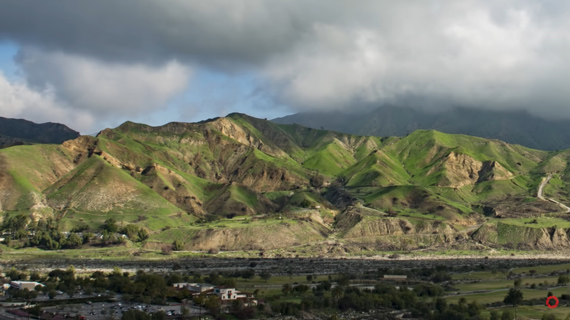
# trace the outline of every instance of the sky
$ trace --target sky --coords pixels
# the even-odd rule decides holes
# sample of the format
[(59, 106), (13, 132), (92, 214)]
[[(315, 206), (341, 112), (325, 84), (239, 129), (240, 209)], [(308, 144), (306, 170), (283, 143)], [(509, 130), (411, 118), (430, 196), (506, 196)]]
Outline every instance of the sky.
[(0, 12), (0, 116), (26, 119), (38, 122), (61, 122), (85, 134), (116, 126), (127, 120), (159, 125), (172, 121), (197, 121), (239, 111), (265, 119), (303, 111), (358, 112), (386, 104), (440, 110), (455, 106), (501, 110), (523, 110), (548, 119), (570, 119), (570, 33), (570, 2), (547, 0), (452, 0), (446, 1), (424, 0), (397, 1), (277, 0), (120, 0), (54, 0), (50, 1), (3, 0)]

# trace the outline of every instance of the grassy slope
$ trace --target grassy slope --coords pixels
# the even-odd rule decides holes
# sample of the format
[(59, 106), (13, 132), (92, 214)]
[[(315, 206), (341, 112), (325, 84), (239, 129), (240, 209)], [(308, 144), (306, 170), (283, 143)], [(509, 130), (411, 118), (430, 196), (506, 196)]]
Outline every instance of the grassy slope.
[(71, 171), (54, 184), (45, 190), (48, 201), (53, 207), (63, 209), (73, 209), (78, 219), (82, 219), (86, 222), (99, 222), (107, 217), (112, 216), (121, 221), (134, 221), (142, 212), (150, 218), (144, 224), (152, 228), (158, 228), (172, 223), (167, 223), (168, 216), (181, 212), (178, 208), (158, 195), (151, 189), (133, 178), (124, 171), (111, 165), (97, 156), (93, 156)]
[(371, 153), (366, 157), (352, 166), (346, 169), (343, 173), (348, 180), (347, 186), (351, 187), (374, 186), (407, 185), (410, 177), (400, 162), (393, 156), (384, 152), (376, 151)]
[[(157, 128), (127, 122), (114, 130), (106, 130), (98, 137), (98, 148), (126, 167), (121, 170), (95, 156), (80, 165), (55, 183), (42, 180), (41, 172), (50, 171), (51, 156), (41, 160), (37, 151), (39, 147), (43, 153), (55, 154), (69, 162), (71, 156), (56, 146), (24, 146), (1, 151), (16, 169), (10, 171), (17, 187), (25, 192), (41, 193), (45, 189), (49, 201), (64, 209), (66, 203), (70, 211), (77, 219), (102, 221), (99, 217), (93, 218), (99, 211), (103, 217), (114, 211), (123, 215), (126, 221), (135, 221), (142, 211), (156, 219), (167, 219), (162, 222), (147, 222), (155, 228), (193, 220), (172, 218), (179, 210), (164, 191), (148, 188), (153, 185), (194, 196), (204, 204), (224, 199), (231, 209), (242, 204), (255, 213), (265, 213), (269, 199), (280, 201), (293, 189), (282, 189), (279, 181), (258, 180), (279, 170), (285, 171), (293, 181), (308, 183), (308, 178), (318, 171), (332, 179), (343, 176), (346, 182), (346, 191), (373, 208), (383, 211), (391, 209), (410, 219), (455, 219), (472, 211), (471, 205), (515, 195), (532, 196), (543, 174), (553, 170), (567, 172), (568, 152), (548, 153), (492, 140), (420, 130), (402, 138), (363, 137), (307, 128), (295, 125), (279, 125), (235, 113), (226, 118), (234, 127), (223, 131), (215, 121), (192, 124), (173, 123)], [(455, 189), (435, 186), (449, 174), (442, 164), (451, 152), (466, 155), (478, 161), (495, 161), (515, 176), (511, 180), (483, 182)], [(299, 206), (306, 198), (311, 205), (324, 204), (327, 200), (298, 189), (288, 201)], [(570, 175), (560, 175), (554, 177), (546, 192), (560, 196)], [(219, 183), (212, 178), (220, 174), (227, 175), (238, 169), (237, 184)], [(158, 164), (166, 171), (157, 171), (151, 175), (143, 176), (139, 170)], [(261, 192), (240, 185), (239, 180), (258, 177), (248, 183), (259, 188)], [(98, 207), (90, 203), (99, 196), (111, 199)], [(31, 203), (23, 197), (21, 210)], [(268, 199), (261, 195), (267, 191)]]

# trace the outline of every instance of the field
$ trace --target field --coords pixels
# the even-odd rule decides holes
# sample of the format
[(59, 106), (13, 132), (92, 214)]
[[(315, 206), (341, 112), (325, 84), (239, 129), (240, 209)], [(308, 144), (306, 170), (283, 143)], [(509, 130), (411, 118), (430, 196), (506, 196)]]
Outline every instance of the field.
[(457, 303), (464, 298), (467, 302), (476, 301), (482, 305), (500, 303), (504, 300), (509, 290), (514, 287), (514, 277), (520, 277), (521, 281), (520, 288), (524, 300), (538, 299), (540, 305), (522, 305), (515, 307), (509, 305), (505, 306), (489, 307), (483, 312), (483, 316), (489, 316), (491, 311), (496, 311), (500, 314), (507, 310), (516, 311), (517, 319), (539, 319), (546, 313), (555, 314), (558, 319), (565, 319), (570, 313), (570, 300), (560, 300), (559, 307), (553, 310), (547, 308), (545, 304), (547, 296), (551, 293), (560, 299), (564, 295), (570, 294), (570, 285), (557, 285), (559, 274), (566, 274), (570, 264), (558, 264), (556, 265), (545, 265), (530, 267), (511, 268), (510, 270), (496, 271), (486, 271), (459, 273), (452, 275), (454, 283), (453, 288), (459, 291), (448, 293), (446, 299), (448, 303)]

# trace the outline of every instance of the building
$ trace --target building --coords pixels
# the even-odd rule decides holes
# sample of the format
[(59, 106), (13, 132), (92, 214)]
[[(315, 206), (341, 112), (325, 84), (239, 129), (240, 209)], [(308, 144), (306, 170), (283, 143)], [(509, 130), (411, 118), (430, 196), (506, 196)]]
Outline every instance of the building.
[(11, 281), (10, 284), (10, 286), (15, 288), (16, 289), (20, 290), (27, 289), (30, 291), (35, 290), (36, 286), (38, 286), (38, 285), (42, 287), (45, 286), (42, 284), (37, 282), (27, 281)]
[(227, 300), (234, 300), (238, 298), (238, 292), (235, 288), (225, 287), (215, 287), (214, 292), (222, 301)]
[(250, 293), (241, 292), (232, 287), (215, 287), (214, 290), (214, 294), (218, 296), (221, 301), (223, 305), (236, 300), (241, 300), (244, 306), (253, 306), (257, 305), (257, 301), (254, 296)]
[(228, 309), (233, 301), (242, 301), (244, 306), (256, 306), (258, 302), (255, 298), (253, 294), (244, 292), (240, 292), (233, 287), (216, 287), (209, 284), (187, 283), (175, 283), (172, 287), (180, 289), (185, 289), (189, 290), (192, 296), (197, 296), (202, 295), (209, 296), (216, 295), (220, 300), (224, 309)]
[(182, 289), (186, 289), (190, 291), (193, 295), (196, 294), (200, 294), (205, 293), (209, 291), (211, 291), (215, 288), (214, 286), (209, 284), (189, 283), (174, 283), (173, 286), (175, 288)]

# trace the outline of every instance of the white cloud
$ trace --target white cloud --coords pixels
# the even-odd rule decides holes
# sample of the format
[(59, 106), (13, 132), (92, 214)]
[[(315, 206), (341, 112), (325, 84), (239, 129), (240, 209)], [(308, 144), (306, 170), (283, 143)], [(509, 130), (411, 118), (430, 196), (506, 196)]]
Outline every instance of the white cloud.
[(545, 115), (570, 117), (570, 91), (566, 87), (570, 80), (570, 19), (570, 5), (563, 1), (503, 0), (406, 1), (378, 0), (349, 1), (321, 0), (294, 1), (286, 0), (211, 0), (207, 1), (107, 0), (80, 2), (73, 0), (50, 2), (19, 0), (6, 2), (0, 12), (0, 36), (24, 46), (20, 61), (31, 87), (42, 88), (51, 83), (57, 98), (70, 107), (86, 110), (99, 119), (110, 113), (131, 114), (150, 112), (179, 93), (190, 75), (187, 65), (239, 78), (244, 71), (258, 75), (263, 88), (269, 88), (278, 105), (287, 105), (299, 111), (310, 109), (351, 109), (356, 105), (403, 104), (422, 106), (460, 105), (500, 109), (521, 108)]
[(46, 122), (58, 122), (73, 125), (74, 128), (91, 128), (94, 124), (94, 117), (85, 111), (71, 111), (66, 107), (56, 101), (53, 91), (47, 90), (42, 92), (29, 88), (24, 82), (10, 82), (0, 71), (0, 112), (4, 117), (23, 118), (41, 123)]
[(165, 108), (170, 99), (184, 91), (188, 83), (191, 73), (189, 68), (175, 61), (171, 61), (158, 66), (139, 64), (124, 64), (103, 62), (84, 57), (57, 52), (48, 52), (34, 48), (24, 47), (16, 60), (23, 70), (30, 85), (37, 89), (54, 88), (54, 94), (71, 109), (85, 111), (100, 119), (128, 115), (137, 115), (141, 113), (154, 111), (161, 108)]
[(83, 133), (94, 133), (106, 126), (114, 126), (128, 119), (144, 118), (146, 114), (151, 114), (168, 107), (168, 102), (186, 89), (191, 73), (189, 68), (175, 61), (171, 61), (162, 65), (124, 64), (103, 62), (88, 58), (56, 52), (45, 51), (35, 48), (23, 47), (16, 60), (24, 77), (17, 81), (10, 81), (0, 72), (0, 114), (5, 117), (19, 117), (38, 122), (61, 122)]
[(458, 105), (502, 109), (527, 109), (536, 114), (548, 115), (561, 114), (570, 118), (570, 111), (567, 107), (570, 93), (561, 87), (559, 83), (570, 83), (569, 63), (558, 59), (562, 50), (568, 50), (568, 37), (552, 36), (567, 23), (555, 19), (545, 20), (541, 9), (532, 4), (504, 1), (495, 7), (483, 2), (461, 1), (432, 12), (414, 2), (401, 4), (370, 6), (370, 11), (376, 13), (376, 20), (355, 19), (353, 24), (334, 23), (330, 24), (315, 23), (293, 50), (276, 57), (266, 64), (263, 73), (273, 84), (278, 98), (300, 109), (350, 109), (359, 104), (394, 103), (428, 107)]

